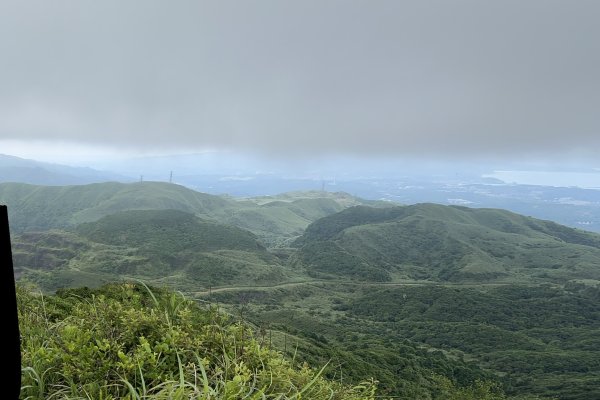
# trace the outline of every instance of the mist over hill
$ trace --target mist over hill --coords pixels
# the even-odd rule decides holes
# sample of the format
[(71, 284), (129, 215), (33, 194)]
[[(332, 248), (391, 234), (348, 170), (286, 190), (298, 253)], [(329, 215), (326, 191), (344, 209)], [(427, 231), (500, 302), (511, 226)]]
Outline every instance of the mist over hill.
[[(0, 181), (28, 183), (43, 185), (78, 185), (109, 181), (128, 182), (150, 181), (173, 182), (199, 192), (216, 195), (228, 195), (235, 198), (276, 197), (285, 192), (345, 192), (364, 200), (385, 201), (403, 204), (429, 202), (447, 205), (461, 205), (480, 208), (500, 208), (573, 227), (600, 232), (600, 190), (592, 188), (599, 185), (600, 175), (595, 169), (583, 166), (552, 167), (531, 165), (526, 163), (496, 163), (482, 164), (450, 162), (421, 162), (413, 160), (366, 160), (349, 157), (335, 157), (331, 159), (321, 159), (316, 163), (261, 159), (230, 152), (208, 152), (197, 154), (129, 158), (118, 161), (92, 162), (87, 163), (108, 173), (86, 167), (72, 167), (4, 156), (0, 157)], [(10, 166), (21, 168), (31, 168), (27, 172), (12, 170)]]
[(96, 170), (88, 167), (75, 167), (66, 165), (36, 161), (3, 154), (0, 154), (0, 182), (16, 182), (39, 185), (72, 185), (111, 181), (119, 181), (126, 182), (131, 181), (131, 178), (113, 172)]

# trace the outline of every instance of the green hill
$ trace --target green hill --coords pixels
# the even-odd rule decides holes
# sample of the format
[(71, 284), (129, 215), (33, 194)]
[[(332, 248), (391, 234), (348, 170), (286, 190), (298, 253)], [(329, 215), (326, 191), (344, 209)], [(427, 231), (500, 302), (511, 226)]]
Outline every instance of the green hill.
[(344, 208), (360, 205), (368, 205), (374, 207), (386, 207), (390, 205), (390, 201), (367, 200), (350, 194), (346, 192), (335, 192), (312, 190), (306, 191), (294, 191), (282, 193), (274, 196), (260, 196), (248, 198), (248, 200), (259, 204), (263, 204), (278, 201), (288, 202), (305, 199), (326, 199), (333, 200)]
[(180, 289), (195, 289), (204, 286), (241, 283), (245, 284), (274, 283), (293, 278), (293, 274), (262, 246), (254, 234), (239, 228), (203, 220), (191, 214), (176, 210), (132, 210), (106, 216), (95, 222), (81, 224), (69, 232), (57, 231), (24, 234), (15, 238), (14, 249), (15, 266), (20, 276), (38, 283), (45, 289), (52, 290), (59, 287), (85, 285), (92, 286), (124, 277), (132, 277), (167, 283)]
[(274, 196), (265, 196), (249, 198), (239, 202), (239, 208), (231, 213), (225, 222), (247, 229), (260, 236), (269, 247), (285, 247), (301, 235), (306, 227), (311, 223), (321, 218), (338, 212), (352, 206), (361, 205), (370, 205), (376, 207), (385, 207), (390, 206), (388, 202), (371, 201), (362, 199), (343, 192), (302, 191), (284, 193)]
[(203, 220), (192, 214), (176, 210), (132, 210), (109, 215), (95, 222), (81, 224), (75, 228), (75, 232), (95, 242), (113, 245), (126, 245), (136, 247), (156, 255), (168, 253), (172, 254), (188, 251), (212, 251), (222, 249), (250, 251), (265, 251), (264, 247), (259, 244), (252, 233), (233, 226), (229, 226)]
[(363, 204), (379, 204), (362, 200), (344, 193), (306, 192), (291, 193), (278, 196), (239, 200), (197, 192), (178, 185), (158, 182), (148, 182), (128, 184), (109, 182), (88, 185), (68, 186), (39, 186), (17, 183), (0, 183), (0, 203), (8, 205), (12, 231), (18, 233), (58, 229), (75, 226), (81, 223), (95, 221), (107, 215), (129, 210), (154, 210), (173, 209), (191, 213), (206, 219), (237, 226), (255, 233), (268, 246), (281, 246), (298, 237), (310, 223), (320, 218), (342, 210), (350, 205)]
[(108, 172), (95, 170), (90, 168), (76, 167), (37, 161), (3, 154), (0, 154), (0, 182), (17, 182), (44, 185), (69, 185), (118, 180), (121, 181), (131, 181), (129, 178)]
[(508, 394), (533, 399), (583, 400), (600, 398), (600, 340), (597, 334), (600, 324), (600, 286), (570, 283), (563, 286), (551, 284), (531, 285), (505, 284), (501, 285), (421, 284), (383, 284), (377, 283), (324, 281), (308, 285), (232, 292), (224, 291), (213, 294), (213, 299), (239, 310), (239, 297), (251, 299), (245, 307), (245, 315), (258, 325), (284, 330), (288, 335), (288, 346), (298, 346), (302, 357), (314, 364), (332, 359), (332, 365), (352, 365), (350, 371), (344, 370), (344, 379), (355, 380), (367, 376), (377, 376), (381, 393), (408, 400), (436, 397), (426, 377), (438, 374), (447, 377), (459, 385), (468, 385), (479, 378), (499, 380)]
[(600, 235), (565, 227), (548, 221), (539, 220), (496, 209), (478, 209), (430, 204), (384, 208), (352, 207), (312, 223), (295, 243), (299, 250), (295, 258), (295, 265), (306, 269), (309, 274), (319, 277), (343, 277), (376, 281), (415, 280), (466, 282), (508, 282), (521, 280), (559, 282), (577, 279), (600, 280)]
[(13, 183), (0, 183), (0, 203), (6, 204), (9, 208), (12, 232), (36, 231), (73, 226), (83, 222), (95, 221), (104, 216), (127, 210), (174, 209), (188, 212), (207, 218), (215, 218), (234, 202), (221, 197), (196, 192), (177, 185), (157, 182), (148, 182), (128, 184), (111, 182), (86, 185), (66, 186), (41, 186)]
[(259, 204), (244, 202), (228, 217), (224, 221), (231, 224), (250, 230), (264, 239), (266, 243), (275, 246), (284, 244), (298, 237), (310, 223), (322, 217), (341, 211), (343, 207), (334, 200), (325, 198), (315, 199), (298, 199), (290, 201), (275, 201)]

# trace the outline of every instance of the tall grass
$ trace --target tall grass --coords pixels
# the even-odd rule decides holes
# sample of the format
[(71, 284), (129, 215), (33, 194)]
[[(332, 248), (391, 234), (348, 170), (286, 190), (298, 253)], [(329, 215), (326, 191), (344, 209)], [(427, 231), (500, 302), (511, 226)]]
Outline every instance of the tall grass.
[(326, 380), (323, 376), (324, 367), (317, 371), (305, 365), (299, 366), (285, 360), (281, 354), (262, 346), (253, 336), (250, 327), (229, 321), (227, 317), (211, 307), (202, 308), (182, 295), (137, 284), (113, 284), (94, 291), (86, 288), (60, 291), (54, 296), (36, 295), (23, 288), (18, 288), (18, 296), (23, 348), (23, 384), (21, 394), (22, 399), (215, 399), (279, 399), (283, 400), (322, 399), (373, 399), (375, 391), (374, 381), (352, 387)]

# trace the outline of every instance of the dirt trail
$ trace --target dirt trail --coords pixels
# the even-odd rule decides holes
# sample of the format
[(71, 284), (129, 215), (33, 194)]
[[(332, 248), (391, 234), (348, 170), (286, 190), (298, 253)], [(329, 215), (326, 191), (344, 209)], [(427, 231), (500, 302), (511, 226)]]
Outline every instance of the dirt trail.
[(192, 296), (197, 297), (210, 295), (212, 293), (231, 291), (254, 290), (264, 290), (307, 285), (319, 284), (334, 285), (373, 286), (387, 287), (402, 286), (427, 286), (425, 285), (452, 287), (469, 287), (492, 286), (501, 286), (515, 284), (510, 282), (500, 283), (452, 283), (432, 282), (416, 281), (394, 282), (363, 282), (336, 280), (323, 280), (315, 279), (311, 280), (279, 283), (281, 284), (254, 286), (243, 286), (219, 287), (208, 290), (189, 292)]

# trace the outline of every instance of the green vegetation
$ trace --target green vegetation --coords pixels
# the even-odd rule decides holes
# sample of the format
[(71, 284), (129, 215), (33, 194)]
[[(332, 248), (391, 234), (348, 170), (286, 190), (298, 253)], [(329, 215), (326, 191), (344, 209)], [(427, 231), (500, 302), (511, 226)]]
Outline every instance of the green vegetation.
[(458, 350), (466, 357), (477, 361), (481, 366), (505, 376), (505, 387), (511, 392), (558, 396), (562, 399), (586, 399), (600, 397), (600, 338), (596, 337), (600, 326), (600, 287), (594, 288), (581, 285), (572, 285), (566, 289), (549, 285), (535, 286), (519, 286), (511, 285), (485, 288), (454, 288), (439, 286), (415, 287), (400, 287), (373, 290), (337, 306), (336, 309), (348, 311), (349, 316), (361, 319), (365, 324), (376, 325), (381, 329), (393, 331), (393, 336), (447, 351)]
[(41, 186), (13, 183), (0, 183), (0, 202), (9, 206), (10, 211), (11, 229), (15, 232), (33, 231), (68, 227), (84, 222), (95, 221), (104, 216), (127, 210), (162, 209), (174, 209), (189, 212), (212, 219), (221, 211), (234, 202), (220, 197), (196, 192), (180, 186), (154, 182), (131, 184), (107, 183), (73, 186)]
[(258, 243), (255, 236), (249, 232), (235, 227), (202, 220), (192, 214), (175, 210), (140, 210), (117, 213), (107, 216), (94, 223), (86, 223), (78, 226), (75, 231), (82, 236), (96, 242), (112, 245), (117, 245), (125, 243), (156, 255), (172, 254), (193, 249), (197, 251), (212, 251), (226, 248), (227, 249), (249, 251), (265, 251), (264, 247)]
[(324, 283), (257, 290), (222, 291), (212, 294), (212, 300), (228, 307), (233, 314), (242, 314), (257, 325), (274, 329), (273, 341), (290, 356), (295, 353), (297, 358), (313, 365), (321, 365), (329, 361), (325, 373), (328, 378), (356, 382), (367, 376), (377, 376), (381, 393), (404, 399), (425, 398), (435, 398), (440, 395), (443, 380), (448, 380), (456, 387), (470, 387), (478, 381), (491, 381), (496, 378), (475, 365), (447, 356), (434, 348), (424, 347), (410, 340), (388, 337), (387, 331), (365, 319), (360, 319), (337, 309), (344, 299), (350, 299), (358, 294), (353, 286), (344, 285), (338, 286)]
[(242, 289), (212, 293), (211, 299), (228, 308), (233, 313), (242, 313), (255, 324), (280, 331), (275, 338), (282, 348), (284, 334), (288, 352), (298, 349), (299, 358), (313, 364), (321, 364), (331, 359), (325, 374), (331, 378), (343, 377), (353, 382), (365, 376), (376, 376), (379, 382), (379, 392), (406, 399), (435, 397), (440, 385), (440, 379), (448, 380), (457, 388), (471, 387), (477, 382), (495, 382), (511, 396), (530, 398), (588, 399), (598, 395), (600, 384), (600, 347), (597, 336), (600, 313), (600, 287), (595, 288), (580, 284), (573, 284), (563, 288), (547, 285), (534, 286), (504, 285), (415, 285), (348, 283), (343, 284), (323, 281), (305, 285), (284, 286), (267, 289)]
[[(12, 184), (0, 185), (0, 201), (15, 201), (18, 216), (13, 243), (17, 277), (49, 293), (63, 287), (98, 287), (104, 283), (136, 279), (181, 290), (203, 304), (216, 304), (234, 316), (220, 326), (254, 333), (255, 342), (282, 352), (292, 368), (305, 362), (313, 366), (325, 366), (318, 380), (326, 378), (341, 391), (373, 378), (378, 381), (378, 394), (403, 399), (438, 399), (553, 398), (576, 400), (600, 397), (600, 343), (596, 337), (600, 315), (600, 236), (503, 211), (423, 204), (399, 207), (376, 203), (376, 209), (349, 195), (312, 192), (239, 200), (201, 194), (167, 183), (103, 184), (80, 187), (49, 188)], [(160, 307), (138, 285), (120, 285), (99, 289), (58, 290), (58, 295), (44, 298), (21, 293), (29, 303), (46, 310), (40, 325), (49, 331), (35, 346), (65, 346), (52, 337), (70, 337), (64, 326), (77, 326), (77, 335), (97, 336), (83, 316), (102, 296), (107, 314), (94, 314), (125, 333), (124, 320), (131, 324), (134, 333), (115, 336), (135, 360), (140, 343), (123, 341), (126, 335), (135, 336), (138, 322), (162, 313), (168, 298), (181, 298), (159, 290)], [(181, 365), (187, 387), (205, 390), (200, 366), (192, 352), (184, 353), (169, 353), (168, 371), (152, 382), (152, 369), (134, 373), (112, 368), (135, 387), (144, 375), (148, 396), (169, 397), (162, 389), (179, 390)], [(61, 381), (38, 366), (27, 371), (29, 382), (58, 382), (58, 396), (75, 396), (86, 384)], [(124, 380), (93, 376), (85, 390), (110, 398), (109, 386), (129, 390)], [(50, 370), (59, 370), (74, 359), (59, 355)], [(129, 304), (129, 297), (117, 294), (131, 290), (142, 308)], [(224, 318), (210, 309), (198, 311), (216, 321)], [(222, 382), (216, 368), (209, 382)], [(102, 356), (92, 350), (86, 361)], [(194, 324), (202, 341), (206, 332)], [(195, 370), (199, 378), (194, 381), (189, 374)], [(230, 341), (221, 354), (229, 354)], [(121, 317), (116, 310), (130, 310)], [(52, 319), (58, 313), (66, 318)]]
[(253, 198), (237, 201), (225, 196), (216, 196), (197, 192), (178, 185), (159, 182), (145, 182), (129, 184), (111, 182), (74, 186), (40, 186), (17, 183), (0, 183), (0, 203), (8, 205), (10, 211), (11, 231), (19, 233), (70, 227), (86, 222), (93, 222), (105, 216), (128, 210), (163, 210), (172, 209), (187, 212), (208, 220), (236, 226), (253, 232), (268, 246), (280, 246), (298, 237), (311, 222), (352, 205), (369, 204), (376, 206), (384, 206), (388, 203), (367, 201), (343, 193), (301, 192), (271, 197)]
[(113, 280), (117, 277), (135, 277), (158, 283), (166, 283), (181, 290), (195, 290), (200, 284), (206, 287), (233, 283), (256, 284), (276, 283), (291, 279), (295, 276), (291, 268), (279, 264), (279, 259), (266, 250), (252, 233), (239, 228), (202, 220), (191, 214), (175, 210), (138, 210), (122, 212), (104, 217), (97, 221), (78, 225), (72, 232), (51, 231), (40, 233), (28, 233), (15, 238), (14, 245), (14, 255), (18, 273), (22, 278), (37, 283), (43, 290), (52, 291), (62, 286), (75, 286), (84, 285), (94, 287)]
[(286, 361), (280, 355), (255, 338), (249, 326), (232, 322), (213, 308), (204, 309), (176, 293), (150, 290), (140, 285), (122, 284), (108, 286), (95, 291), (85, 288), (59, 291), (55, 297), (36, 296), (20, 288), (18, 295), (23, 351), (23, 376), (22, 397), (30, 399), (60, 398), (119, 399), (301, 399), (374, 399), (375, 388), (371, 380), (352, 386), (325, 380), (318, 371)]
[(310, 275), (322, 277), (331, 276), (375, 281), (404, 280), (423, 280), (445, 282), (560, 282), (583, 279), (600, 281), (600, 235), (560, 226), (554, 223), (525, 217), (502, 210), (474, 209), (426, 204), (412, 206), (384, 208), (353, 207), (314, 222), (295, 243), (300, 249), (294, 260), (296, 268), (304, 268)]

